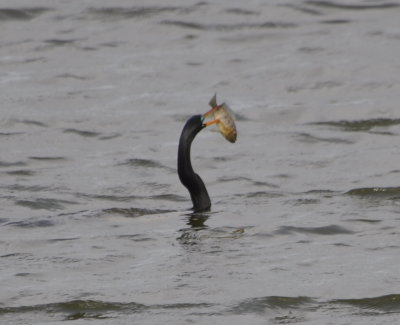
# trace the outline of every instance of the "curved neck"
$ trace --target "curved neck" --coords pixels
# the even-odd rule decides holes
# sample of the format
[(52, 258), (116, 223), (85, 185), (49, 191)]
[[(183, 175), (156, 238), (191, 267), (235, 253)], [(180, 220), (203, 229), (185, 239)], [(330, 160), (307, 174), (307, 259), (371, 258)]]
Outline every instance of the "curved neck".
[(193, 127), (190, 121), (195, 118), (201, 119), (199, 116), (193, 116), (186, 124), (183, 129), (180, 137), (178, 153), (178, 174), (181, 182), (189, 191), (193, 205), (193, 210), (198, 211), (206, 210), (210, 208), (211, 202), (206, 188), (200, 176), (195, 173), (192, 166), (190, 155), (192, 142), (197, 134), (202, 130), (203, 126)]

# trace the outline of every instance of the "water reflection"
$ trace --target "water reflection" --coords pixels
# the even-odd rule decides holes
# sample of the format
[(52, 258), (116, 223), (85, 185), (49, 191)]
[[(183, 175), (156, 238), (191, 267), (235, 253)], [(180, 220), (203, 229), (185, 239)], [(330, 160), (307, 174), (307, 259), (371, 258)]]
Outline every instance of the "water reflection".
[(189, 214), (187, 220), (187, 225), (188, 225), (193, 229), (203, 229), (208, 227), (205, 223), (208, 219), (209, 218), (209, 214), (203, 213), (191, 213), (193, 214)]

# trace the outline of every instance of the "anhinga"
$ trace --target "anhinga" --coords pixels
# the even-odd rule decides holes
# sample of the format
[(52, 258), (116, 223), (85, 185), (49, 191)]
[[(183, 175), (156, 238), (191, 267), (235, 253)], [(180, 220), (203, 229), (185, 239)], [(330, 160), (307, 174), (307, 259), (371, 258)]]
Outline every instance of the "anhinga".
[[(203, 115), (194, 115), (188, 119), (182, 131), (179, 142), (178, 155), (178, 174), (181, 182), (189, 191), (193, 205), (193, 210), (196, 212), (209, 210), (211, 206), (211, 201), (204, 183), (198, 174), (196, 174), (192, 168), (190, 154), (192, 141), (199, 132), (208, 125), (217, 124), (221, 133), (231, 142), (235, 142), (236, 138), (236, 128), (232, 117), (226, 104), (217, 105), (216, 100), (216, 95), (210, 101), (211, 110)], [(204, 122), (205, 118), (210, 115), (214, 115), (214, 120), (208, 122)]]

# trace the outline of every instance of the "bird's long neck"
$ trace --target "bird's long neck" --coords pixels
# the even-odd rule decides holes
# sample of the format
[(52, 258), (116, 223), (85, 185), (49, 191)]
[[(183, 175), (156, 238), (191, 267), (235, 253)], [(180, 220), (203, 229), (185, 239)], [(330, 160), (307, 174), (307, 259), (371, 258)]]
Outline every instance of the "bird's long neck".
[(200, 128), (194, 129), (189, 126), (189, 120), (183, 129), (179, 142), (178, 157), (178, 173), (181, 183), (188, 189), (193, 203), (193, 207), (194, 211), (203, 211), (209, 209), (211, 205), (211, 202), (206, 188), (200, 176), (195, 173), (191, 164), (191, 160), (190, 156), (191, 146), (193, 140), (197, 133), (201, 131), (202, 127)]

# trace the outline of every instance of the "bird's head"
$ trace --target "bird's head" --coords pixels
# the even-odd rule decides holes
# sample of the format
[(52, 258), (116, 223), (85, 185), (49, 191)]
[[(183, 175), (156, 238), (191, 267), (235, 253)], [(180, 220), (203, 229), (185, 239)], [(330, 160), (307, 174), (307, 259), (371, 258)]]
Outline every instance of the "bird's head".
[(203, 116), (201, 115), (194, 115), (188, 119), (182, 131), (181, 141), (182, 139), (186, 142), (192, 142), (194, 138), (202, 129), (206, 127)]
[[(220, 132), (228, 141), (232, 142), (236, 142), (237, 133), (235, 124), (233, 114), (229, 108), (225, 103), (218, 105), (216, 101), (216, 95), (214, 95), (209, 104), (212, 108), (208, 112), (202, 115), (195, 115), (188, 119), (184, 127), (183, 132), (183, 138), (189, 140), (187, 141), (192, 141), (197, 134), (204, 128), (211, 125), (216, 124)], [(205, 121), (208, 117), (213, 117), (214, 119), (210, 121)]]

